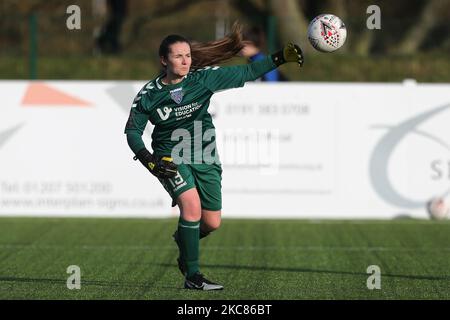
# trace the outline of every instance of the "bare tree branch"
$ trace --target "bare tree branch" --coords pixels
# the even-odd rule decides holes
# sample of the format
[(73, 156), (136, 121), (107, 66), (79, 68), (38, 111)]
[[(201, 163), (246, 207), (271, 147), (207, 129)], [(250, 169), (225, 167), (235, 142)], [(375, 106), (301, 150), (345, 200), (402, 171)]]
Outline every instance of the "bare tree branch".
[(306, 37), (308, 22), (301, 8), (297, 3), (297, 1), (289, 0), (269, 0), (269, 7), (272, 13), (277, 19), (277, 24), (279, 27), (281, 41), (285, 43), (289, 41), (294, 42), (299, 44), (303, 47), (308, 48), (308, 46), (302, 44), (303, 40), (307, 38)]
[(438, 14), (441, 8), (444, 1), (438, 0), (429, 0), (426, 5), (422, 13), (418, 22), (414, 24), (410, 30), (406, 34), (404, 38), (394, 50), (395, 52), (400, 53), (406, 54), (415, 53), (418, 49), (425, 39), (430, 30), (436, 25), (437, 21), (435, 18)]
[(240, 12), (254, 24), (254, 25), (264, 23), (265, 25), (268, 12), (266, 5), (258, 5), (252, 1), (231, 0), (230, 5)]
[(191, 0), (189, 1), (179, 0), (177, 1), (168, 1), (163, 4), (159, 1), (157, 5), (152, 5), (151, 7), (156, 9), (152, 12), (146, 12), (141, 15), (137, 16), (134, 20), (131, 27), (132, 32), (130, 33), (130, 37), (127, 39), (126, 44), (128, 46), (132, 43), (140, 38), (142, 30), (144, 29), (143, 26), (153, 20), (151, 19), (159, 18), (170, 15), (177, 11), (186, 9), (193, 5), (203, 1), (213, 1), (211, 0)]
[(359, 36), (357, 41), (355, 41), (354, 47), (353, 49), (357, 54), (362, 55), (369, 55), (370, 51), (371, 48), (375, 38), (375, 33), (373, 30), (365, 29), (361, 35)]

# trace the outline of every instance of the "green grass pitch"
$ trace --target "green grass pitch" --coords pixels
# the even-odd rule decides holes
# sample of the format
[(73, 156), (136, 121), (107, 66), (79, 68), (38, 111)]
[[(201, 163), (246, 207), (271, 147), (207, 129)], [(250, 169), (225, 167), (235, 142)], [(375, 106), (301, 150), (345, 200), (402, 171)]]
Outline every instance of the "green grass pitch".
[[(177, 223), (177, 219), (25, 218), (0, 218), (0, 299), (223, 299), (285, 300), (308, 299), (450, 299), (450, 223), (418, 220), (373, 221), (247, 220), (224, 219), (221, 228), (214, 234), (200, 241), (201, 270), (207, 277), (224, 285), (224, 291), (208, 292), (183, 290), (183, 279), (176, 266), (177, 248), (171, 237)], [(81, 270), (81, 290), (69, 290), (66, 285), (69, 265), (78, 265)], [(378, 265), (381, 271), (381, 289), (368, 290), (367, 285), (369, 265)]]

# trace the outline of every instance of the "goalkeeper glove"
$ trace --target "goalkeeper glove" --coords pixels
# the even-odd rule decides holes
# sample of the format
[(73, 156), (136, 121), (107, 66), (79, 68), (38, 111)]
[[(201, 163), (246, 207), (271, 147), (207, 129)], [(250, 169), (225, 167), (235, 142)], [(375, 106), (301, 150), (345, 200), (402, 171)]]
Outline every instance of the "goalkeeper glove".
[(152, 154), (145, 148), (139, 151), (134, 157), (133, 159), (138, 160), (155, 176), (159, 179), (172, 178), (177, 175), (177, 165), (174, 163), (172, 158), (164, 156), (163, 157), (159, 157)]
[(283, 49), (271, 55), (273, 61), (277, 66), (277, 67), (287, 62), (297, 62), (301, 68), (302, 64), (303, 65), (304, 60), (303, 53), (301, 49), (298, 45), (291, 43), (289, 43), (283, 47)]

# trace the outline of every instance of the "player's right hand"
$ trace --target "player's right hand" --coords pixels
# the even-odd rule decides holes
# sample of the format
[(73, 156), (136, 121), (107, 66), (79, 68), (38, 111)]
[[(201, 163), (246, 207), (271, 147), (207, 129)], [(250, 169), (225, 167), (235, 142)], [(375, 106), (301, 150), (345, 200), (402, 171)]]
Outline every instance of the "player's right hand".
[(143, 149), (138, 152), (134, 158), (135, 160), (139, 159), (142, 164), (155, 176), (160, 179), (172, 178), (176, 176), (177, 172), (177, 165), (173, 161), (172, 157), (162, 156), (156, 156), (152, 154), (146, 149)]
[(172, 178), (176, 176), (177, 172), (177, 165), (174, 163), (172, 158), (164, 156), (165, 157), (158, 157), (154, 156), (153, 161), (148, 163), (148, 165), (150, 172), (158, 178)]

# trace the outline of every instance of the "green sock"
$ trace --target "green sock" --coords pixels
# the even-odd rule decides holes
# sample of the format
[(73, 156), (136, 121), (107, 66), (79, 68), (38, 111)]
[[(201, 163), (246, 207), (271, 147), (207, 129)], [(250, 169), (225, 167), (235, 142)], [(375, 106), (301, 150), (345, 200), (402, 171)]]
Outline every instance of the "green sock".
[(180, 217), (178, 227), (178, 235), (180, 244), (181, 254), (186, 264), (187, 270), (187, 277), (191, 276), (197, 272), (199, 272), (199, 231), (200, 221), (190, 222), (192, 221), (187, 221)]

